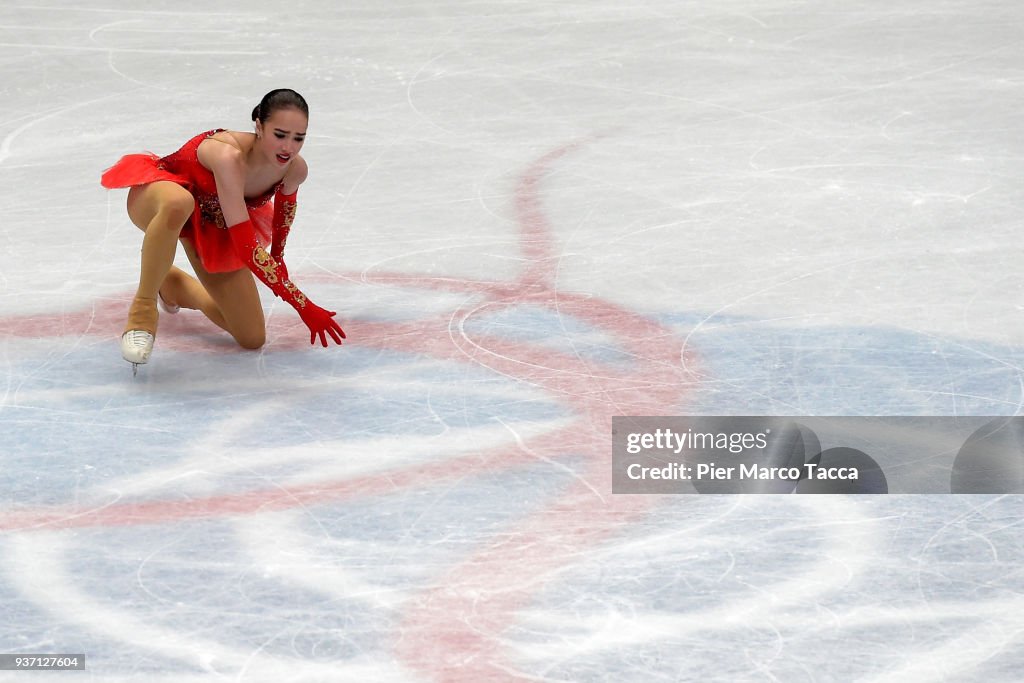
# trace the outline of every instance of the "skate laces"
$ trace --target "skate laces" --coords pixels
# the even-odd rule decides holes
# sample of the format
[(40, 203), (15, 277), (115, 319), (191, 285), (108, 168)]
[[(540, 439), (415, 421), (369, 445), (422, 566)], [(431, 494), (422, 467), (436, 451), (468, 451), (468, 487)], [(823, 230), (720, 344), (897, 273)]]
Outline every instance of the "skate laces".
[(125, 346), (134, 347), (151, 347), (155, 336), (144, 330), (128, 330), (122, 337)]

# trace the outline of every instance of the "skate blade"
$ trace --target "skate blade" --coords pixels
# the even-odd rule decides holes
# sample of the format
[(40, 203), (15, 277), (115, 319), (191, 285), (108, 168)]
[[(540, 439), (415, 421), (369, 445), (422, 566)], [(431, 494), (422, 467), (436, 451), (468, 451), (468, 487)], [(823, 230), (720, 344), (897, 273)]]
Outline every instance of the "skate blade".
[(144, 331), (133, 330), (123, 333), (121, 341), (121, 348), (122, 358), (126, 361), (133, 364), (136, 370), (138, 365), (148, 363), (153, 349), (154, 336)]

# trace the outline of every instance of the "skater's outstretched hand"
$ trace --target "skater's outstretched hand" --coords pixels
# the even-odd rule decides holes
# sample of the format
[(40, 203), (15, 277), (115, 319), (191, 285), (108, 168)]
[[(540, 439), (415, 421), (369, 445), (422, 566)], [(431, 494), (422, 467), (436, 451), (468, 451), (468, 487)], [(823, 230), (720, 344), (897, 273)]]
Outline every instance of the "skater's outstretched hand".
[(299, 310), (300, 317), (310, 330), (310, 343), (314, 345), (318, 335), (322, 346), (328, 347), (326, 336), (329, 334), (336, 344), (341, 345), (343, 340), (346, 336), (339, 324), (334, 319), (336, 312), (326, 310), (307, 300), (306, 306)]

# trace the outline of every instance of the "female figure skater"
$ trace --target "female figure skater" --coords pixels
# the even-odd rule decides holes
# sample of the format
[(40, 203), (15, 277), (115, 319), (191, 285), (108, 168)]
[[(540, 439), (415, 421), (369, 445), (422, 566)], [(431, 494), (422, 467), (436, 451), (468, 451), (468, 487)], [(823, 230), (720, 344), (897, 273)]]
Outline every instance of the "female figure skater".
[[(173, 154), (160, 158), (152, 154), (129, 154), (104, 173), (100, 182), (107, 188), (130, 187), (126, 206), (131, 221), (144, 232), (139, 285), (121, 341), (122, 356), (136, 368), (149, 360), (157, 332), (157, 300), (166, 313), (176, 313), (181, 307), (199, 310), (247, 349), (258, 349), (265, 343), (265, 321), (253, 274), (295, 309), (310, 331), (311, 345), (318, 337), (325, 348), (328, 334), (338, 345), (346, 335), (333, 317), (337, 314), (314, 305), (290, 280), (283, 258), (286, 240), (296, 211), (296, 191), (307, 175), (307, 165), (298, 153), (303, 144), (308, 124), (308, 107), (303, 97), (291, 89), (269, 91), (252, 113), (256, 133), (215, 130), (198, 135)], [(172, 265), (179, 238), (198, 280)]]

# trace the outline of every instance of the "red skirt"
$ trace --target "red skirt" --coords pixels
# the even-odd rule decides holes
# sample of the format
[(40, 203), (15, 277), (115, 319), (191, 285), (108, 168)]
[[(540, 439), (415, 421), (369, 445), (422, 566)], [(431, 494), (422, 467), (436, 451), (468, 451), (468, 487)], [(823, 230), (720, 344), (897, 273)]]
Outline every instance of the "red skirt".
[[(227, 272), (248, 268), (247, 263), (238, 257), (223, 220), (215, 194), (213, 196), (215, 207), (211, 208), (208, 202), (201, 208), (198, 196), (191, 218), (182, 229), (180, 237), (189, 241), (194, 248), (204, 268), (209, 272)], [(173, 182), (182, 186), (196, 197), (196, 183), (189, 177), (172, 172), (159, 166), (161, 158), (151, 153), (126, 155), (102, 174), (101, 183), (107, 190), (137, 186), (163, 180)], [(248, 213), (255, 229), (257, 239), (265, 249), (271, 244), (273, 205), (267, 196), (254, 202), (247, 201)]]

